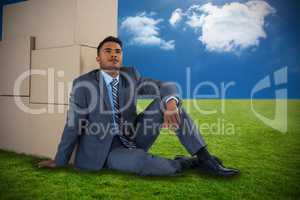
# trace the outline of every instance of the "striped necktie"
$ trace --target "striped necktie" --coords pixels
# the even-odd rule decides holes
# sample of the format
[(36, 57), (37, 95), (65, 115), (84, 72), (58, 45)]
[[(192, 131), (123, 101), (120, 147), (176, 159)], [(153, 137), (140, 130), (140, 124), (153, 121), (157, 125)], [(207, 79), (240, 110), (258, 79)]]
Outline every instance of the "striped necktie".
[[(113, 111), (114, 113), (113, 117), (114, 117), (115, 124), (120, 132), (120, 118), (120, 117), (118, 96), (119, 96), (118, 89), (119, 82), (117, 79), (113, 79), (110, 84), (111, 84), (112, 92)], [(130, 140), (125, 136), (124, 136), (120, 133), (118, 135), (120, 139), (120, 140), (125, 147), (130, 148), (136, 148), (136, 146), (134, 142)]]

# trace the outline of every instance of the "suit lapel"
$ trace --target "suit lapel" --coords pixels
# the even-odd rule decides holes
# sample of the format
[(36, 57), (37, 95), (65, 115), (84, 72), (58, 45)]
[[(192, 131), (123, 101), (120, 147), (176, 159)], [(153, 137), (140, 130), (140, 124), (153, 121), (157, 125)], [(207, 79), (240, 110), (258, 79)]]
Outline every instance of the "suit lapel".
[(104, 109), (103, 105), (105, 105), (105, 110), (112, 111), (111, 103), (110, 102), (109, 95), (107, 89), (106, 84), (102, 75), (99, 70), (97, 74), (97, 77), (99, 77), (99, 86), (100, 96), (99, 94), (100, 98), (100, 107), (102, 111)]
[(125, 81), (120, 73), (119, 82), (119, 99), (120, 111), (122, 111), (125, 104), (125, 95), (126, 95), (125, 91), (126, 85)]
[(128, 100), (128, 98), (130, 94), (129, 88), (129, 84), (128, 83), (125, 75), (122, 73), (125, 73), (121, 71), (120, 73), (119, 88), (119, 99), (120, 109), (121, 113), (123, 111), (126, 104)]

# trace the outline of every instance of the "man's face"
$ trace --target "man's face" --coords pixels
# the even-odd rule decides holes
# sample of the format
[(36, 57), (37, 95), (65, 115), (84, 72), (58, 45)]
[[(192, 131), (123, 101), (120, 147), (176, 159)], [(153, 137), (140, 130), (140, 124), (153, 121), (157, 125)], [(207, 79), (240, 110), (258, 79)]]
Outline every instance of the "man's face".
[(122, 50), (119, 44), (115, 42), (106, 42), (101, 48), (99, 53), (96, 59), (99, 64), (101, 69), (106, 70), (117, 70), (121, 68), (122, 64)]

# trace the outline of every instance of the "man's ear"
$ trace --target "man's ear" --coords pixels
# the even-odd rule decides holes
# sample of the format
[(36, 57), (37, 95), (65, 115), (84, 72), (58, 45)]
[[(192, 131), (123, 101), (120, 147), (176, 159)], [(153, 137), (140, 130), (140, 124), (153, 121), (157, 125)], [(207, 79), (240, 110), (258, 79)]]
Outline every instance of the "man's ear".
[(98, 56), (97, 55), (96, 60), (99, 64), (100, 62), (100, 57)]

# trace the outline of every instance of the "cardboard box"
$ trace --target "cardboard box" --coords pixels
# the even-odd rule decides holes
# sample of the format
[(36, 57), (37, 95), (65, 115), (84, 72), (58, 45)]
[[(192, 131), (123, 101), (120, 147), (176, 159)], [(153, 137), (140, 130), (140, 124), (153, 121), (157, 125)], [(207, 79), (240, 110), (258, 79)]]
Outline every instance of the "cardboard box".
[(99, 65), (96, 60), (97, 53), (97, 49), (96, 48), (92, 48), (83, 46), (81, 46), (80, 53), (80, 74), (83, 74), (95, 69), (99, 68)]
[(34, 47), (34, 39), (32, 37), (28, 37), (24, 38), (20, 38), (13, 40), (6, 40), (0, 42), (0, 95), (16, 95), (29, 96), (29, 76), (25, 77), (21, 83), (20, 81), (20, 88), (14, 94), (14, 90), (15, 82), (19, 77), (21, 81), (21, 76), (24, 72), (28, 72), (28, 76), (29, 75), (30, 65), (31, 60), (30, 59), (31, 51)]
[[(72, 85), (73, 80), (81, 74), (97, 67), (96, 56), (96, 48), (84, 47), (76, 45), (68, 47), (47, 49), (36, 50), (32, 51), (32, 67), (31, 86), (31, 90), (30, 103), (40, 103), (63, 104), (68, 104), (69, 100), (69, 95)], [(39, 73), (44, 75), (38, 75)]]
[(117, 21), (118, 17), (117, 0), (30, 0), (13, 4), (5, 5), (3, 11), (3, 39), (8, 40), (25, 36), (32, 36), (36, 37), (36, 49), (59, 47), (72, 45), (76, 44), (81, 45), (86, 45), (92, 47), (97, 47), (100, 41), (109, 35), (117, 35)]
[(0, 124), (1, 128), (0, 137), (0, 149), (17, 152), (18, 153), (23, 153), (31, 155), (42, 156), (50, 158), (54, 158), (63, 130), (66, 118), (67, 110), (67, 106), (61, 105), (37, 104), (29, 104), (29, 97), (20, 97), (20, 101), (18, 101), (21, 106), (17, 106), (15, 98), (18, 97), (1, 97), (0, 99), (0, 107), (1, 111), (0, 115), (1, 119)]
[[(1, 129), (0, 134), (0, 148), (6, 150), (12, 151), (20, 153), (24, 153), (30, 151), (31, 146), (34, 139), (30, 134), (29, 127), (29, 115), (19, 109), (16, 105), (13, 97), (6, 97), (0, 96), (0, 110), (1, 108), (0, 117), (1, 115), (0, 125)], [(29, 103), (29, 97), (22, 97), (21, 100), (26, 107)]]
[(92, 47), (97, 47), (102, 40), (106, 37), (110, 35), (117, 36), (118, 31), (118, 0), (77, 0), (77, 10), (76, 15), (77, 13), (76, 27), (75, 36), (76, 44), (83, 44)]
[(38, 104), (29, 104), (30, 109), (35, 110), (46, 110), (46, 112), (41, 114), (29, 114), (30, 133), (29, 135), (34, 138), (34, 142), (26, 152), (33, 155), (44, 156), (50, 158), (54, 158), (55, 154), (56, 154), (58, 145), (60, 141), (66, 119), (67, 112), (68, 106), (62, 105)]

